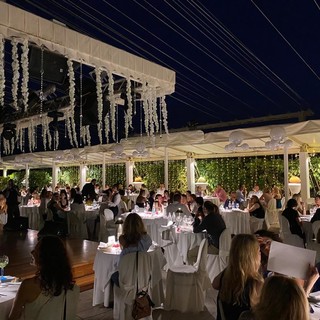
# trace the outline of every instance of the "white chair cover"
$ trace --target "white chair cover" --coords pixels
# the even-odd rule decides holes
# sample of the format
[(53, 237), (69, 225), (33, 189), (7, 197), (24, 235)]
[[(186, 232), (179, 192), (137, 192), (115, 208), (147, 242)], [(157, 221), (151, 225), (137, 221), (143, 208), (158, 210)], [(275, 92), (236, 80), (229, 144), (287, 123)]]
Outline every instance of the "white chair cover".
[(200, 245), (196, 263), (194, 265), (174, 266), (170, 268), (167, 275), (166, 288), (166, 297), (164, 306), (166, 310), (177, 310), (183, 312), (193, 312), (195, 313), (203, 311), (206, 291), (211, 285), (206, 268), (207, 258), (207, 246), (208, 248), (207, 240), (203, 239)]
[(295, 234), (292, 234), (290, 230), (290, 227), (289, 222), (286, 217), (282, 216), (282, 213), (279, 213), (280, 229), (280, 235), (283, 240), (284, 243), (287, 244), (299, 247), (304, 248), (304, 242), (302, 238)]
[(228, 263), (228, 259), (231, 243), (231, 235), (230, 230), (231, 229), (227, 228), (221, 233), (219, 241), (219, 254), (217, 255), (212, 254), (208, 254), (207, 261), (207, 270), (211, 283), (215, 277), (221, 272), (225, 269)]
[(250, 219), (250, 225), (251, 233), (255, 233), (257, 230), (261, 230), (263, 227), (264, 219), (259, 219), (253, 216), (251, 216)]
[[(145, 252), (138, 252), (138, 272), (136, 266), (136, 253), (131, 253), (121, 257), (119, 264), (119, 287), (115, 285), (114, 288), (114, 301), (113, 318), (116, 320), (125, 320), (132, 319), (131, 313), (132, 311), (132, 306), (136, 295), (137, 287), (137, 277), (139, 286), (138, 290), (144, 290), (148, 289), (150, 292), (150, 280), (152, 268), (152, 264), (150, 255)], [(152, 315), (142, 319), (148, 319), (152, 320)]]
[(109, 209), (104, 209), (103, 214), (100, 214), (100, 224), (99, 237), (99, 241), (107, 242), (108, 241), (108, 237), (113, 235), (116, 236), (116, 228), (113, 218), (114, 220), (114, 217), (113, 212)]
[(7, 222), (7, 214), (3, 213), (1, 214), (0, 215), (0, 224), (5, 225)]
[(70, 236), (73, 237), (84, 239), (88, 239), (88, 235), (86, 221), (86, 217), (85, 208), (83, 204), (79, 204), (73, 203), (71, 206), (71, 211), (67, 213), (68, 221), (68, 225)]
[(320, 228), (320, 221), (315, 221), (312, 223), (312, 227), (313, 233), (315, 238), (317, 238), (317, 235)]

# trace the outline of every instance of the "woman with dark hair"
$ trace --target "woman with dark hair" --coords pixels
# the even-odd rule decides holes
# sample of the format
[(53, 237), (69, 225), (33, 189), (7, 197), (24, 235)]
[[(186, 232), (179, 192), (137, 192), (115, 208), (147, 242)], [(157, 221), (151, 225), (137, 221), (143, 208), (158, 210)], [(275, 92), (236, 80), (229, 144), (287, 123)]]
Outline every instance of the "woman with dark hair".
[(63, 190), (60, 190), (60, 205), (63, 209), (67, 208), (69, 204), (68, 197), (67, 193), (65, 189), (61, 189)]
[(302, 230), (302, 225), (299, 218), (299, 214), (297, 210), (296, 209), (298, 205), (297, 200), (293, 199), (289, 199), (287, 203), (286, 209), (283, 211), (282, 216), (284, 216), (288, 221), (290, 226), (290, 230), (292, 234), (296, 234), (303, 239), (305, 239), (305, 236)]
[(198, 218), (199, 216), (201, 220), (204, 218), (203, 207), (204, 201), (203, 197), (196, 197), (195, 201), (196, 203), (196, 210), (195, 214), (192, 214), (193, 216)]
[(123, 225), (123, 234), (119, 237), (119, 242), (122, 248), (121, 256), (129, 253), (139, 251), (147, 251), (152, 244), (152, 240), (149, 235), (148, 235), (142, 219), (138, 214), (134, 213), (130, 213), (126, 218)]
[(78, 192), (77, 191), (75, 188), (71, 188), (70, 191), (70, 200), (69, 198), (71, 204), (72, 203), (73, 203), (75, 197)]
[(71, 320), (76, 319), (76, 312), (79, 295), (79, 287), (74, 283), (71, 267), (66, 248), (63, 242), (60, 238), (53, 236), (47, 236), (40, 239), (32, 253), (33, 261), (36, 267), (36, 272), (34, 277), (23, 280), (19, 289), (9, 316), (9, 320), (13, 320), (22, 318), (26, 320), (39, 320), (43, 319), (50, 320), (58, 320), (62, 319)]

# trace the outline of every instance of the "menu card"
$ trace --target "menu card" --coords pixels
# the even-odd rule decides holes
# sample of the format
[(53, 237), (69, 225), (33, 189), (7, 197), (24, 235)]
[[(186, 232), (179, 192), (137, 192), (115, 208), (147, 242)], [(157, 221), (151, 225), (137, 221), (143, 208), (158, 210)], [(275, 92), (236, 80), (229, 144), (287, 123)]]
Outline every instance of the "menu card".
[(272, 241), (269, 254), (267, 269), (274, 272), (285, 275), (297, 278), (306, 280), (308, 276), (309, 268), (310, 265), (313, 266), (315, 265), (316, 251), (306, 249), (294, 246), (289, 245), (274, 241)]

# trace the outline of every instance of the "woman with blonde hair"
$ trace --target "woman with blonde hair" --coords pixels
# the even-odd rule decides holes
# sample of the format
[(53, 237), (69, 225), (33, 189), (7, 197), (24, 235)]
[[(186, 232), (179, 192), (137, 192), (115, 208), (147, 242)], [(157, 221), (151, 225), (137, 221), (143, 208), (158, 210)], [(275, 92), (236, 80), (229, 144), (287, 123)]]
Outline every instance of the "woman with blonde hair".
[(259, 271), (260, 265), (260, 250), (258, 241), (254, 235), (246, 234), (239, 234), (234, 237), (232, 241), (230, 251), (228, 267), (214, 279), (212, 284), (213, 288), (219, 290), (218, 299), (218, 309), (217, 320), (225, 319), (228, 320), (238, 319), (240, 315), (243, 311), (249, 310), (258, 303), (263, 280), (262, 276)]

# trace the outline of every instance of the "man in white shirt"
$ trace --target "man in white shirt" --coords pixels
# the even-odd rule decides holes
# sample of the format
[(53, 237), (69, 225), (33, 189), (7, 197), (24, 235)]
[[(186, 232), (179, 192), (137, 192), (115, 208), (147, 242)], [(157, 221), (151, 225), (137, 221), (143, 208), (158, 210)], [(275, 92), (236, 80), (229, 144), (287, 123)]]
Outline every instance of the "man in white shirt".
[(253, 195), (254, 195), (258, 197), (259, 200), (263, 194), (263, 193), (260, 189), (259, 185), (257, 184), (255, 184), (252, 191), (249, 192), (248, 197), (250, 200)]
[(159, 195), (164, 196), (165, 186), (163, 183), (161, 183), (159, 188), (157, 190), (156, 195), (161, 194)]

